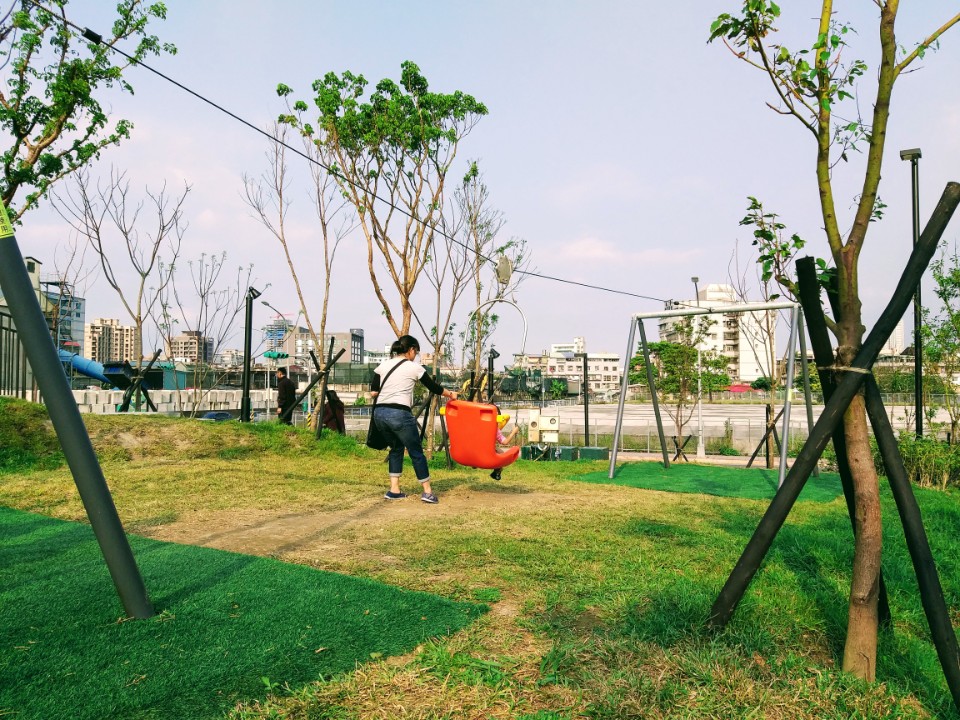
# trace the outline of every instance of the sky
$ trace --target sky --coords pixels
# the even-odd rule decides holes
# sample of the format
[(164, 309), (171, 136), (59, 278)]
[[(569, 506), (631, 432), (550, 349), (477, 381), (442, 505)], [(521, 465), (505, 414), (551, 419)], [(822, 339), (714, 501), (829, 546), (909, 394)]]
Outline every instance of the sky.
[[(704, 284), (727, 282), (735, 252), (744, 268), (750, 264), (750, 229), (738, 226), (752, 195), (807, 241), (809, 254), (827, 257), (814, 172), (815, 140), (799, 123), (766, 107), (774, 93), (767, 77), (738, 60), (720, 43), (707, 44), (710, 23), (719, 13), (739, 10), (737, 0), (534, 2), (528, 0), (364, 2), (319, 1), (167, 0), (168, 18), (152, 31), (179, 51), (147, 63), (258, 127), (267, 128), (285, 108), (274, 89), (283, 82), (309, 104), (311, 82), (331, 71), (363, 74), (372, 85), (384, 77), (398, 80), (402, 61), (413, 60), (437, 92), (469, 92), (490, 110), (462, 142), (451, 177), (460, 177), (470, 161), (478, 160), (494, 206), (506, 220), (499, 238), (522, 237), (529, 243), (533, 269), (542, 274), (644, 296), (632, 297), (529, 276), (512, 297), (523, 313), (502, 305), (494, 343), (505, 360), (519, 351), (538, 352), (583, 336), (588, 352), (625, 352), (631, 314), (657, 311), (666, 300), (693, 298), (692, 276)], [(108, 174), (112, 165), (126, 170), (134, 189), (192, 185), (184, 210), (189, 224), (180, 259), (228, 251), (228, 265), (249, 265), (265, 300), (292, 320), (300, 309), (279, 244), (254, 217), (243, 199), (243, 178), (266, 171), (266, 139), (142, 68), (127, 72), (136, 94), (108, 93), (104, 106), (134, 123), (132, 139), (104, 153), (92, 176)], [(887, 207), (883, 221), (872, 225), (861, 261), (861, 295), (868, 328), (883, 309), (909, 255), (912, 240), (910, 169), (898, 150), (919, 147), (921, 227), (948, 181), (960, 179), (960, 27), (951, 29), (939, 48), (899, 80), (894, 96), (880, 195)], [(345, 238), (336, 258), (328, 323), (331, 332), (363, 327), (368, 347), (381, 348), (394, 338), (370, 287), (363, 237)], [(305, 165), (294, 163), (291, 248), (313, 314), (320, 312), (322, 269)], [(856, 29), (850, 47), (870, 68), (860, 85), (860, 111), (870, 112), (878, 57), (875, 4), (863, 0), (835, 4)], [(24, 254), (37, 257), (51, 270), (71, 231), (59, 216), (46, 207), (28, 215), (17, 236)], [(957, 11), (956, 1), (915, 0), (901, 4), (897, 38), (909, 48)], [(783, 4), (781, 41), (794, 48), (815, 37), (819, 3), (793, 0)], [(848, 226), (864, 165), (855, 156), (834, 171), (842, 227)], [(118, 302), (101, 277), (86, 283), (87, 319), (123, 316)], [(70, 0), (70, 19), (101, 33), (109, 28), (108, 4), (98, 0)], [(253, 323), (259, 329), (271, 320), (274, 311), (257, 303)], [(960, 220), (954, 220), (945, 237), (953, 244), (960, 236)], [(415, 295), (415, 307), (429, 314), (429, 297)], [(461, 325), (473, 308), (464, 303), (457, 313)]]

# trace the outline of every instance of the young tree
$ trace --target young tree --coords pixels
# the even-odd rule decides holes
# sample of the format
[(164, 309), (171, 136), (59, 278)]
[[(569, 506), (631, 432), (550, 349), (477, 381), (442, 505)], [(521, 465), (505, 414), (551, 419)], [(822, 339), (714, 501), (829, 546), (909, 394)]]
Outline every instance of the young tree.
[(941, 303), (940, 311), (934, 314), (929, 307), (924, 307), (922, 328), (924, 365), (927, 378), (938, 378), (943, 385), (944, 406), (949, 416), (951, 445), (958, 442), (957, 433), (960, 428), (960, 333), (960, 257), (956, 250), (948, 256), (945, 252), (930, 265), (935, 286), (934, 293)]
[[(490, 206), (489, 191), (477, 162), (473, 160), (460, 188), (455, 191), (455, 202), (462, 221), (462, 239), (470, 251), (468, 258), (471, 265), (474, 302), (472, 312), (479, 308), (483, 300), (484, 281), (481, 273), (486, 258), (493, 254), (492, 247), (504, 222), (503, 213)], [(471, 364), (475, 373), (480, 374), (487, 329), (483, 313), (478, 313), (470, 318), (472, 357)]]
[[(768, 75), (777, 97), (774, 111), (797, 120), (814, 139), (816, 150), (814, 160), (824, 231), (838, 281), (838, 315), (828, 322), (838, 341), (837, 358), (839, 367), (850, 366), (862, 342), (864, 330), (859, 292), (858, 260), (870, 225), (883, 209), (878, 195), (893, 89), (898, 78), (960, 20), (960, 13), (947, 20), (908, 52), (897, 41), (895, 30), (900, 0), (874, 0), (879, 12), (880, 58), (870, 119), (859, 117), (853, 91), (868, 82), (867, 65), (863, 60), (844, 57), (851, 26), (835, 17), (832, 0), (822, 0), (813, 42), (795, 51), (776, 41), (781, 8), (771, 0), (744, 0), (739, 14), (723, 13), (711, 25), (710, 41), (721, 38), (735, 56)], [(879, 574), (881, 554), (881, 524), (878, 480), (871, 453), (863, 393), (856, 396), (844, 415), (844, 432), (854, 489), (856, 535), (843, 669), (869, 681), (875, 678), (877, 647)], [(866, 152), (861, 191), (856, 199), (852, 219), (844, 222), (839, 215), (833, 182), (837, 164), (854, 149)], [(844, 118), (840, 108), (853, 106), (853, 114)]]
[[(713, 387), (729, 386), (730, 380), (726, 372), (727, 359), (713, 352), (703, 350), (698, 354), (697, 348), (707, 334), (711, 322), (701, 317), (696, 322), (690, 317), (684, 317), (675, 324), (673, 329), (678, 340), (650, 343), (648, 347), (655, 373), (656, 390), (659, 402), (674, 422), (676, 440), (680, 442), (686, 426), (692, 417), (703, 389)], [(639, 344), (637, 352), (630, 362), (630, 383), (635, 384), (646, 384), (647, 380), (642, 349)]]
[[(280, 120), (300, 129), (332, 162), (331, 167), (345, 196), (355, 208), (368, 246), (367, 260), (369, 276), (388, 323), (397, 335), (408, 334), (413, 316), (411, 298), (432, 249), (435, 232), (443, 206), (446, 180), (461, 141), (487, 111), (485, 106), (462, 92), (447, 94), (430, 92), (427, 81), (413, 62), (403, 62), (400, 85), (389, 79), (381, 80), (366, 101), (367, 80), (348, 71), (339, 76), (332, 72), (313, 83), (314, 103), (319, 112), (315, 125), (303, 119), (308, 107), (304, 101), (293, 102), (294, 113), (281, 116)], [(397, 301), (388, 300), (381, 279), (381, 264), (397, 294)], [(278, 94), (284, 98), (293, 92), (289, 86), (279, 85)]]
[[(105, 90), (116, 86), (129, 93), (134, 90), (123, 74), (130, 63), (109, 49), (120, 41), (133, 40), (137, 43), (131, 54), (136, 61), (161, 52), (176, 53), (176, 48), (147, 33), (149, 22), (167, 17), (163, 2), (146, 3), (142, 0), (120, 0), (116, 7), (117, 16), (108, 35), (100, 43), (81, 38), (66, 24), (68, 0), (49, 0), (43, 3), (12, 2), (0, 25), (0, 56), (10, 75), (0, 93), (0, 124), (9, 140), (3, 152), (0, 197), (14, 223), (36, 205), (55, 183), (98, 157), (101, 150), (131, 136), (132, 123), (122, 119), (112, 121), (99, 101)], [(22, 190), (27, 194), (18, 203), (14, 202)]]
[[(252, 265), (238, 267), (232, 281), (227, 271), (227, 252), (216, 255), (201, 254), (198, 259), (187, 261), (189, 283), (185, 282), (173, 265), (163, 267), (171, 279), (158, 291), (160, 311), (152, 316), (166, 348), (171, 348), (173, 339), (179, 332), (194, 331), (197, 335), (197, 361), (193, 365), (188, 386), (195, 389), (191, 411), (196, 416), (201, 401), (222, 379), (211, 366), (211, 362), (234, 334), (237, 319), (244, 307), (246, 292), (254, 280), (252, 276)], [(184, 403), (177, 378), (177, 401), (182, 411)]]
[(317, 162), (310, 165), (313, 184), (312, 198), (319, 223), (319, 242), (323, 263), (323, 294), (319, 320), (319, 333), (315, 330), (302, 290), (300, 281), (292, 256), (286, 230), (287, 213), (290, 206), (288, 169), (286, 161), (288, 126), (277, 122), (274, 126), (274, 138), (267, 152), (267, 169), (258, 180), (244, 175), (245, 199), (257, 218), (276, 239), (282, 247), (300, 304), (300, 308), (318, 353), (322, 357), (328, 309), (332, 268), (337, 249), (342, 239), (356, 226), (346, 214), (346, 202), (334, 179), (325, 168), (326, 160), (322, 155), (323, 149), (310, 142), (305, 143), (305, 149)]
[[(762, 302), (771, 303), (781, 296), (778, 291), (782, 291), (796, 303), (795, 284), (790, 275), (790, 268), (798, 252), (804, 247), (805, 243), (797, 234), (784, 238), (785, 227), (776, 213), (766, 212), (762, 204), (756, 197), (749, 197), (747, 213), (740, 222), (740, 226), (753, 226), (753, 240), (751, 244), (755, 251), (755, 283)], [(750, 348), (757, 364), (770, 384), (767, 405), (766, 462), (768, 468), (773, 468), (775, 455), (773, 426), (776, 416), (776, 395), (785, 364), (779, 360), (776, 349), (777, 314), (773, 311), (762, 311), (754, 314), (753, 319), (742, 322), (740, 328), (750, 340)], [(744, 304), (749, 301), (747, 270), (739, 268), (739, 257), (735, 252), (731, 279), (737, 299)]]
[[(171, 280), (172, 272), (187, 225), (183, 219), (183, 206), (191, 186), (185, 185), (182, 195), (170, 197), (165, 186), (157, 193), (146, 190), (147, 199), (132, 199), (130, 193), (130, 183), (125, 173), (112, 168), (109, 179), (97, 183), (96, 191), (92, 188), (88, 172), (81, 170), (74, 176), (73, 189), (68, 184), (63, 194), (54, 194), (53, 205), (62, 218), (83, 238), (96, 257), (105, 280), (114, 291), (135, 328), (135, 349), (137, 357), (129, 359), (140, 369), (143, 355), (144, 326), (147, 319), (156, 308), (161, 295)], [(160, 256), (165, 247), (169, 255), (167, 264), (161, 263)], [(151, 217), (143, 212), (147, 207)]]

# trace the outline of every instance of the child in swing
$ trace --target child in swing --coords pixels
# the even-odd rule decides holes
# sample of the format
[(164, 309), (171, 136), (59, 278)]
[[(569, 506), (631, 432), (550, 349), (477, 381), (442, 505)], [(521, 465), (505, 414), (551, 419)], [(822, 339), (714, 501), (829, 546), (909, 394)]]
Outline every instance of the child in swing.
[[(498, 427), (496, 437), (497, 446), (510, 446), (519, 432), (519, 426), (515, 424), (511, 432), (505, 436), (503, 430), (510, 419), (509, 415), (500, 415), (498, 407)], [(490, 473), (490, 477), (495, 480), (501, 480), (502, 468), (496, 468)]]

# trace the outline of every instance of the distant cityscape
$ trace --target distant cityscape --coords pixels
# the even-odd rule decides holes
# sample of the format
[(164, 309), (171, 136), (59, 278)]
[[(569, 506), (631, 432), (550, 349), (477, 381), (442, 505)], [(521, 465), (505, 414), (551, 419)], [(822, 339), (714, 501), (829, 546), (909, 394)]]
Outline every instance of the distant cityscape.
[[(142, 343), (135, 327), (116, 318), (98, 318), (86, 323), (86, 300), (75, 293), (73, 285), (62, 278), (41, 273), (41, 262), (30, 256), (24, 260), (60, 354), (74, 354), (97, 363), (129, 361), (132, 365), (143, 358)], [(389, 357), (389, 347), (378, 349), (365, 347), (365, 334), (362, 327), (324, 334), (317, 343), (309, 329), (290, 322), (278, 314), (263, 329), (264, 342), (253, 364), (259, 368), (291, 367), (304, 373), (312, 369), (311, 352), (322, 365), (330, 351), (335, 355), (343, 349), (343, 364), (374, 365)], [(776, 310), (742, 311), (710, 315), (712, 322), (702, 340), (702, 349), (727, 358), (727, 373), (734, 383), (751, 383), (768, 374), (773, 366), (770, 347), (776, 348)], [(571, 392), (580, 392), (585, 366), (588, 392), (599, 397), (616, 395), (622, 384), (625, 360), (616, 352), (588, 352), (585, 338), (579, 335), (568, 342), (556, 342), (547, 350), (514, 354), (504, 366), (544, 378), (565, 381)], [(163, 362), (183, 365), (204, 364), (226, 369), (237, 369), (245, 363), (242, 350), (235, 348), (217, 348), (213, 339), (196, 330), (185, 330), (165, 339), (161, 355)], [(723, 284), (706, 284), (692, 300), (670, 301), (665, 304), (665, 311), (702, 304), (720, 306), (737, 304), (733, 287)], [(883, 350), (886, 356), (899, 356), (911, 348), (904, 347), (904, 324), (901, 320)], [(678, 317), (662, 317), (657, 324), (660, 340), (677, 341)], [(443, 356), (436, 365), (443, 374), (456, 375), (462, 370), (453, 357)], [(12, 330), (12, 321), (0, 296), (0, 333)], [(434, 359), (430, 352), (423, 352), (422, 363), (433, 367)], [(739, 303), (739, 307), (748, 307), (759, 303)], [(7, 335), (0, 334), (0, 346)]]

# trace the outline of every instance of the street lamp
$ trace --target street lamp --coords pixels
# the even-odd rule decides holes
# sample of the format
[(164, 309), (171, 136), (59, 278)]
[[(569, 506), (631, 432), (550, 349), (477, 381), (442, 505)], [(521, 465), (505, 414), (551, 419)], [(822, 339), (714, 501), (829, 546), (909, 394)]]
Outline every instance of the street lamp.
[(250, 383), (252, 332), (252, 307), (253, 301), (260, 296), (261, 292), (250, 286), (245, 299), (244, 361), (242, 380), (242, 392), (240, 410), (240, 422), (250, 422)]
[[(916, 435), (919, 439), (923, 435), (922, 416), (922, 341), (920, 333), (921, 325), (921, 305), (920, 282), (918, 281), (914, 297), (914, 353), (915, 399)], [(912, 205), (913, 247), (917, 245), (920, 233), (919, 218), (918, 161), (922, 157), (920, 148), (915, 148), (900, 151), (900, 159), (911, 162), (912, 188)]]
[[(696, 454), (697, 458), (705, 458), (705, 449), (703, 439), (702, 395), (702, 377), (701, 354), (700, 342), (698, 336), (697, 345), (697, 404), (698, 426), (698, 438)], [(695, 298), (698, 309), (700, 306), (698, 287), (699, 277), (695, 276), (691, 277), (695, 289)]]

